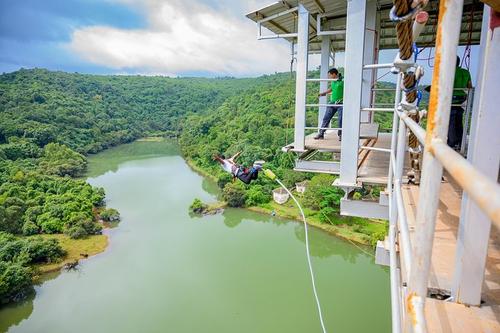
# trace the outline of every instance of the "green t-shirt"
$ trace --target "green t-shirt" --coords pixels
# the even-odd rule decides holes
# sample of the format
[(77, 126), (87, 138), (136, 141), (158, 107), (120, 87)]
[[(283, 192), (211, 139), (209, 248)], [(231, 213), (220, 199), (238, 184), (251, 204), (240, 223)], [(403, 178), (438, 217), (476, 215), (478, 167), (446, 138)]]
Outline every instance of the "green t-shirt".
[(332, 81), (331, 84), (331, 90), (330, 103), (333, 104), (341, 104), (343, 101), (343, 96), (344, 84), (343, 80), (338, 80), (336, 81)]
[[(471, 76), (468, 70), (464, 69), (460, 67), (456, 67), (454, 82), (453, 88), (468, 88), (468, 82), (471, 81)], [(466, 92), (462, 90), (454, 90), (453, 92), (453, 96), (465, 96)]]

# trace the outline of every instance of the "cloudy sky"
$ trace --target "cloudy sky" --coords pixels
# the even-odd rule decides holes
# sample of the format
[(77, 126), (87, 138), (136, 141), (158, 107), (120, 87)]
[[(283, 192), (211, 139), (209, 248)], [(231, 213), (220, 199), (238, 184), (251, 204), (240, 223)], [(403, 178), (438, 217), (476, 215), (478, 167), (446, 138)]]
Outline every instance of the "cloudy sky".
[[(9, 72), (24, 68), (38, 67), (71, 72), (106, 74), (135, 74), (181, 76), (252, 76), (289, 70), (290, 51), (288, 42), (277, 40), (257, 41), (256, 36), (256, 25), (244, 15), (276, 0), (53, 0), (0, 0), (0, 72)], [(391, 62), (396, 51), (381, 51), (379, 62)], [(317, 55), (310, 58), (310, 67), (314, 68), (320, 63)], [(343, 54), (337, 54), (337, 66), (343, 66)], [(424, 79), (430, 81), (430, 67), (423, 63), (429, 74)], [(389, 81), (393, 78), (389, 76), (383, 79)], [(475, 78), (474, 67), (472, 73)]]
[(232, 0), (58, 0), (1, 0), (0, 5), (0, 72), (8, 72), (21, 68), (41, 67), (73, 72), (98, 73), (129, 73), (173, 75), (225, 75), (246, 76), (287, 70), (289, 65), (289, 46), (283, 41), (256, 41), (256, 25), (243, 15), (274, 1), (268, 0), (236, 1)]

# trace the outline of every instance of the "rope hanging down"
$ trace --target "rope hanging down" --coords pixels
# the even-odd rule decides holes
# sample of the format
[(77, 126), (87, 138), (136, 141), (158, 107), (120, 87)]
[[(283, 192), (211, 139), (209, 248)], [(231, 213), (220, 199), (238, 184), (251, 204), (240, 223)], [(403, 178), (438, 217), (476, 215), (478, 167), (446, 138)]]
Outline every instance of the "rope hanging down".
[[(418, 51), (414, 45), (413, 30), (413, 20), (416, 14), (420, 11), (421, 7), (426, 5), (427, 1), (411, 0), (394, 0), (390, 14), (391, 20), (397, 22), (396, 28), (399, 50), (399, 58), (403, 61), (409, 61), (413, 55), (416, 61)], [(417, 67), (415, 71), (405, 70), (403, 74), (403, 89), (405, 93), (405, 102), (410, 105), (416, 105), (411, 110), (407, 110), (409, 117), (417, 123), (421, 120), (417, 108), (420, 98), (420, 93), (417, 91), (419, 79), (423, 74), (422, 69)], [(421, 147), (416, 136), (409, 130), (409, 141), (408, 143), (410, 155), (410, 163), (411, 169), (408, 173), (409, 182), (418, 184), (420, 180), (420, 173)]]
[(314, 273), (312, 267), (309, 245), (308, 230), (308, 226), (306, 220), (305, 215), (300, 204), (291, 192), (276, 176), (272, 171), (268, 169), (264, 169), (265, 175), (272, 180), (275, 180), (290, 196), (293, 200), (297, 206), (301, 214), (303, 220), (305, 231), (306, 254), (307, 258), (308, 264), (312, 285), (314, 295), (317, 307), (319, 318), (323, 333), (327, 333), (324, 323), (319, 299), (316, 288), (315, 281)]

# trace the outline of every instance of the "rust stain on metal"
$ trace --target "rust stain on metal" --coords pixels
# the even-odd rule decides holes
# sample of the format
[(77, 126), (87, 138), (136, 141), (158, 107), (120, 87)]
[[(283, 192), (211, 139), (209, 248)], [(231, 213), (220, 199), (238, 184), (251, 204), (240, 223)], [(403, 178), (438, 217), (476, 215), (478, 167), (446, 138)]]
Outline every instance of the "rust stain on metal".
[(438, 22), (438, 28), (435, 47), (435, 67), (433, 73), (430, 98), (429, 103), (429, 107), (427, 127), (426, 144), (426, 148), (431, 146), (430, 143), (432, 137), (436, 126), (436, 118), (438, 105), (439, 93), (440, 69), (441, 60), (442, 56), (441, 52), (442, 36), (443, 35), (442, 24), (443, 18), (446, 12), (447, 7), (446, 6), (447, 1), (440, 1), (439, 13)]
[(412, 293), (408, 294), (406, 301), (407, 313), (411, 319), (412, 325), (414, 328), (417, 323), (416, 313), (413, 302), (413, 298), (417, 296), (415, 292), (410, 292)]

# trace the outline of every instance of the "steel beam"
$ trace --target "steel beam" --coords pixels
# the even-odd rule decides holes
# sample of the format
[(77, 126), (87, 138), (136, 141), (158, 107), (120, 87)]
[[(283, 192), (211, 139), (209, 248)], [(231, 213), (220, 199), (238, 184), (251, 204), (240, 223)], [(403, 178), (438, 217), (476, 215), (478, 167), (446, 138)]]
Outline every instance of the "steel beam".
[[(500, 124), (500, 115), (498, 111), (498, 98), (500, 70), (500, 28), (492, 30), (488, 28), (490, 13), (490, 7), (485, 4), (483, 15), (483, 26), (481, 37), (479, 72), (473, 111), (468, 159), (475, 168), (492, 180), (496, 182), (498, 178), (500, 159), (498, 152), (500, 145), (500, 137), (497, 131)], [(491, 225), (491, 221), (479, 207), (464, 193), (462, 203), (461, 219), (459, 227), (455, 265), (454, 280), (452, 286), (452, 297), (457, 302), (472, 305), (480, 305), (482, 284), (483, 284)]]
[(297, 51), (296, 82), (295, 116), (294, 139), (295, 144), (294, 145), (295, 149), (300, 151), (304, 150), (305, 138), (305, 133), (304, 129), (305, 125), (306, 84), (308, 65), (309, 21), (309, 13), (303, 5), (299, 4), (298, 9)]
[[(363, 64), (370, 64), (375, 62), (376, 34), (375, 30), (376, 26), (377, 13), (376, 0), (368, 0), (366, 6), (366, 21), (365, 30), (366, 28), (364, 43), (364, 55)], [(369, 71), (363, 71), (362, 83), (362, 87), (361, 108), (367, 108), (371, 106), (371, 90), (376, 70)], [(361, 111), (361, 122), (367, 122), (371, 121), (370, 112)]]
[(367, 4), (366, 0), (352, 0), (347, 2), (346, 39), (346, 44), (345, 59), (349, 59), (345, 63), (343, 129), (341, 149), (341, 159), (340, 176), (339, 180), (336, 184), (343, 186), (356, 186), (360, 124), (360, 117), (363, 68), (364, 42), (361, 46), (359, 41), (364, 41), (365, 33), (366, 12)]
[[(321, 53), (320, 77), (320, 79), (328, 79), (327, 75), (328, 75), (329, 66), (330, 52), (331, 40), (329, 36), (322, 36)], [(318, 116), (318, 125), (322, 125), (322, 120), (326, 111), (326, 106), (320, 106)], [(320, 81), (320, 92), (324, 92), (328, 89), (329, 81)], [(327, 96), (321, 96), (319, 99), (319, 104), (327, 104)]]

